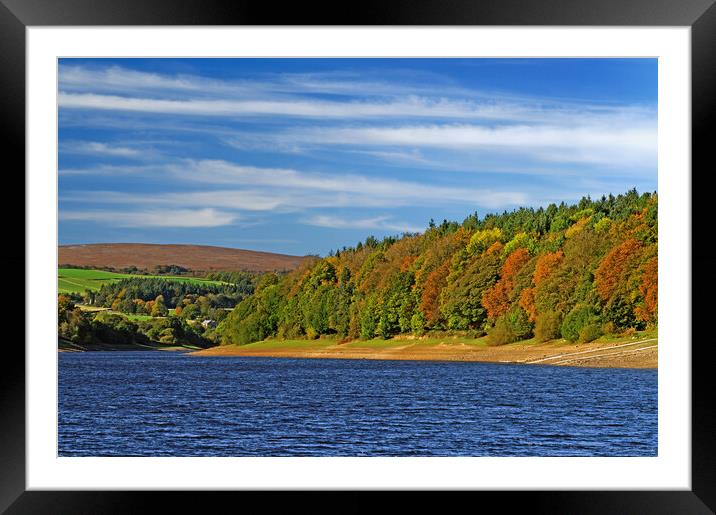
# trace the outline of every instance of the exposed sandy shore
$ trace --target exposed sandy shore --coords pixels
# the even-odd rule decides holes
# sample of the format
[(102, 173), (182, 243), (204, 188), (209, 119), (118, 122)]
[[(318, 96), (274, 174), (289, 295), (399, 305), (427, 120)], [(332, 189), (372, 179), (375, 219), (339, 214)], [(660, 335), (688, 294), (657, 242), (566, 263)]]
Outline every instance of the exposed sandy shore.
[(231, 345), (216, 347), (190, 353), (195, 356), (251, 356), (297, 358), (319, 358), (397, 360), (471, 361), (591, 367), (626, 368), (658, 368), (658, 339), (642, 336), (618, 341), (573, 344), (560, 340), (543, 343), (518, 343), (495, 347), (479, 344), (445, 341), (422, 342), (421, 340), (397, 339), (379, 346), (357, 341), (342, 344), (333, 342), (307, 341), (303, 345), (294, 341), (282, 348), (280, 342), (263, 342), (241, 346)]
[(158, 350), (165, 351), (183, 351), (196, 350), (196, 347), (187, 347), (179, 345), (163, 344), (153, 343), (149, 345), (135, 344), (104, 344), (98, 343), (90, 345), (79, 345), (61, 339), (58, 343), (58, 352), (115, 351), (154, 351)]

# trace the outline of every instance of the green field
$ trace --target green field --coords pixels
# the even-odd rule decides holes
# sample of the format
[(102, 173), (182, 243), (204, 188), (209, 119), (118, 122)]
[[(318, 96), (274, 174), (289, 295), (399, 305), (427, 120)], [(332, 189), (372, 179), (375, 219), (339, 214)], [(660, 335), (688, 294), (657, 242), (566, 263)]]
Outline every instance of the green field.
[(210, 284), (214, 285), (225, 284), (221, 282), (192, 277), (148, 275), (125, 274), (96, 270), (65, 268), (58, 268), (58, 293), (82, 293), (86, 290), (96, 291), (104, 284), (114, 282), (126, 278), (158, 278), (181, 282), (188, 282)]
[(159, 318), (165, 318), (163, 317), (151, 317), (150, 315), (125, 313), (112, 311), (112, 313), (117, 314), (123, 316), (132, 321), (140, 321), (151, 320)]
[(160, 318), (166, 318), (164, 317), (153, 317), (149, 315), (142, 314), (138, 314), (124, 313), (119, 311), (115, 311), (108, 308), (102, 307), (92, 306), (80, 304), (75, 304), (83, 311), (89, 313), (97, 313), (102, 312), (109, 313), (115, 315), (119, 315), (133, 321), (139, 321), (150, 320)]

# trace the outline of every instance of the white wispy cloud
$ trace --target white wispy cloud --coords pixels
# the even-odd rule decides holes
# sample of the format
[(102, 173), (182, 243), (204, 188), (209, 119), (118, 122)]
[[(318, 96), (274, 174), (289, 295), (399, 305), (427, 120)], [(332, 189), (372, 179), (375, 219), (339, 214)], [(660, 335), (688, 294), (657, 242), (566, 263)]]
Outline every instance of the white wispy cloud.
[(143, 205), (167, 207), (210, 207), (240, 211), (272, 211), (281, 210), (289, 205), (289, 196), (278, 192), (263, 191), (254, 189), (246, 190), (231, 189), (223, 190), (152, 193), (130, 193), (118, 191), (69, 191), (60, 195), (60, 200), (66, 202), (92, 202), (105, 204), (128, 205)]
[(147, 176), (164, 173), (166, 169), (166, 163), (150, 165), (117, 165), (99, 164), (94, 166), (82, 168), (62, 168), (57, 171), (60, 176), (86, 175), (95, 176), (113, 176), (124, 175)]
[(214, 227), (228, 225), (238, 219), (237, 215), (218, 211), (212, 208), (194, 210), (186, 209), (162, 210), (156, 209), (141, 211), (125, 211), (93, 210), (73, 211), (61, 210), (59, 216), (61, 220), (72, 221), (94, 222), (113, 226), (141, 228), (145, 227), (188, 228)]
[(339, 203), (350, 203), (354, 202), (358, 205), (378, 205), (386, 203), (428, 203), (455, 202), (492, 207), (521, 205), (528, 200), (527, 194), (521, 191), (484, 189), (459, 186), (444, 186), (408, 181), (382, 178), (358, 174), (306, 172), (288, 168), (263, 168), (251, 166), (243, 166), (219, 160), (184, 160), (183, 163), (167, 165), (167, 170), (180, 180), (198, 182), (202, 184), (223, 184), (239, 186), (261, 186), (286, 192), (290, 195), (294, 195), (293, 204), (305, 203), (309, 205), (311, 200), (317, 198), (309, 193), (304, 198), (297, 196), (294, 190), (306, 191), (316, 193), (325, 192), (336, 196), (331, 201)]
[(144, 154), (136, 149), (124, 146), (111, 145), (99, 142), (81, 141), (68, 141), (60, 144), (60, 151), (68, 154), (91, 155), (131, 158), (138, 158)]
[[(410, 69), (399, 81), (400, 71), (380, 73), (360, 72), (292, 73), (254, 73), (247, 79), (218, 79), (194, 75), (144, 72), (116, 66), (75, 65), (68, 61), (60, 65), (59, 88), (60, 128), (99, 129), (119, 136), (113, 140), (101, 135), (86, 137), (104, 141), (60, 141), (60, 153), (88, 156), (87, 164), (60, 169), (62, 219), (125, 227), (212, 227), (269, 220), (273, 213), (295, 213), (294, 222), (318, 227), (413, 232), (423, 230), (401, 220), (410, 219), (406, 207), (464, 206), (464, 210), (500, 210), (525, 205), (546, 205), (546, 199), (558, 201), (573, 191), (623, 191), (633, 178), (655, 173), (657, 154), (657, 119), (655, 106), (616, 104), (520, 96), (469, 89), (439, 75), (419, 77)], [(149, 188), (143, 192), (123, 191), (124, 181)], [(163, 146), (148, 143), (144, 138), (172, 140)], [(357, 216), (346, 218), (338, 208), (350, 208)], [(257, 163), (285, 163), (281, 166), (252, 166)], [(272, 156), (252, 162), (257, 152)], [(67, 186), (89, 189), (68, 191)]]
[[(633, 166), (654, 168), (656, 162), (657, 122), (655, 106), (568, 101), (526, 96), (513, 96), (464, 88), (434, 76), (424, 82), (387, 80), (376, 74), (334, 73), (265, 74), (251, 80), (223, 80), (197, 76), (150, 73), (115, 66), (93, 69), (75, 65), (62, 65), (60, 71), (60, 90), (58, 101), (66, 123), (73, 123), (68, 113), (79, 112), (96, 118), (82, 118), (74, 123), (118, 124), (121, 117), (97, 118), (100, 113), (124, 112), (150, 116), (135, 116), (129, 127), (203, 133), (242, 150), (256, 150), (309, 155), (333, 145), (359, 149), (387, 162), (431, 166), (429, 156), (418, 153), (436, 149), (448, 151), (468, 162), (472, 157), (465, 152), (500, 153), (551, 163), (585, 164), (612, 167)], [(273, 122), (289, 118), (305, 120), (300, 128), (274, 127), (270, 132), (258, 131), (233, 132), (225, 123), (265, 117)], [(187, 116), (187, 123), (168, 125), (165, 115)], [(216, 120), (217, 126), (208, 126), (206, 117)], [(107, 151), (111, 150), (96, 146), (95, 152)]]
[(388, 216), (378, 216), (367, 218), (344, 218), (336, 216), (326, 215), (318, 215), (303, 219), (300, 222), (309, 225), (337, 229), (378, 229), (402, 232), (419, 232), (425, 229), (405, 222), (398, 222), (394, 221)]
[(368, 92), (375, 96), (417, 95), (439, 92), (443, 95), (463, 95), (476, 93), (460, 87), (443, 76), (414, 70), (392, 70), (393, 80), (386, 80), (384, 71), (379, 73), (332, 71), (308, 73), (267, 73), (251, 79), (218, 79), (188, 74), (164, 74), (135, 70), (115, 65), (106, 67), (88, 67), (80, 65), (61, 64), (59, 76), (59, 86), (62, 91), (85, 92), (105, 92), (124, 93), (142, 91), (155, 94), (159, 93), (175, 95), (220, 95), (228, 97), (245, 96), (258, 97), (272, 95), (322, 94), (348, 96), (363, 96)]
[[(250, 78), (220, 79), (197, 75), (148, 72), (117, 66), (90, 67), (74, 64), (62, 63), (59, 70), (59, 89), (63, 92), (86, 93), (116, 93), (122, 96), (130, 96), (142, 93), (176, 99), (197, 97), (270, 99), (312, 98), (317, 94), (349, 97), (451, 99), (459, 99), (485, 107), (494, 106), (497, 113), (506, 106), (533, 113), (561, 111), (566, 115), (577, 110), (584, 112), (609, 112), (618, 106), (604, 102), (587, 102), (547, 97), (538, 97), (510, 92), (467, 88), (445, 75), (412, 68), (386, 70), (336, 71), (255, 74)], [(646, 112), (651, 109), (631, 105), (630, 110)]]
[(438, 166), (440, 163), (427, 159), (418, 149), (412, 149), (405, 151), (377, 150), (349, 150), (347, 151), (356, 154), (361, 154), (378, 158), (385, 161), (394, 162), (402, 164), (418, 164), (423, 165)]
[[(354, 174), (308, 172), (290, 169), (243, 166), (219, 160), (183, 160), (159, 166), (104, 166), (97, 168), (61, 170), (60, 174), (109, 175), (143, 174), (178, 184), (193, 185), (201, 183), (203, 190), (144, 194), (104, 191), (63, 193), (61, 200), (111, 203), (177, 206), (209, 206), (241, 211), (296, 211), (310, 208), (333, 207), (396, 207), (448, 203), (457, 203), (488, 208), (524, 205), (531, 200), (528, 193), (518, 190), (439, 185)], [(213, 190), (206, 189), (208, 185), (216, 185)]]
[(83, 109), (136, 112), (157, 114), (225, 117), (252, 116), (272, 116), (339, 119), (379, 118), (460, 118), (513, 121), (537, 117), (544, 118), (544, 114), (517, 106), (478, 104), (467, 100), (442, 98), (429, 98), (412, 96), (383, 101), (333, 101), (304, 99), (300, 100), (281, 100), (263, 99), (247, 100), (194, 98), (190, 99), (164, 99), (85, 93), (72, 93), (62, 92), (57, 96), (60, 107), (66, 109)]
[(477, 125), (454, 124), (343, 128), (339, 127), (305, 129), (274, 136), (299, 144), (380, 147), (402, 147), (494, 152), (508, 152), (514, 155), (530, 156), (543, 161), (619, 165), (654, 166), (657, 155), (657, 129), (655, 121), (638, 120), (630, 125), (608, 124), (604, 123), (576, 126), (534, 125), (513, 125), (492, 127)]
[(61, 90), (70, 91), (103, 91), (120, 92), (153, 91), (193, 93), (229, 94), (244, 94), (254, 89), (241, 88), (241, 84), (191, 75), (171, 75), (140, 71), (130, 69), (118, 66), (95, 68), (66, 64), (59, 67), (59, 86)]
[(168, 170), (177, 177), (187, 181), (195, 181), (205, 184), (229, 184), (247, 186), (261, 186), (291, 190), (310, 190), (335, 194), (348, 194), (357, 195), (361, 198), (409, 202), (442, 202), (451, 201), (493, 207), (508, 205), (520, 205), (528, 200), (527, 194), (521, 191), (484, 189), (455, 186), (444, 186), (354, 174), (305, 172), (293, 169), (265, 168), (238, 165), (220, 160), (186, 160), (179, 164), (167, 165)]

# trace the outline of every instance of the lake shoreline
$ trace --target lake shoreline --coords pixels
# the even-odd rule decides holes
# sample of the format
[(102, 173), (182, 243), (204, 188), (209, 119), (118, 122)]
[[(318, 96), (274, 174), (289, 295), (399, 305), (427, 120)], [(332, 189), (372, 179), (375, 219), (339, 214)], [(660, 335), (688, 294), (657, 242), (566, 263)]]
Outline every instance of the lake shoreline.
[(397, 339), (381, 348), (370, 346), (359, 341), (345, 343), (306, 341), (304, 346), (283, 346), (277, 341), (246, 345), (226, 345), (190, 352), (188, 356), (230, 356), (321, 359), (348, 359), (475, 362), (518, 364), (534, 364), (605, 368), (658, 369), (658, 344), (656, 338), (636, 338), (631, 340), (578, 344), (570, 343), (560, 340), (542, 343), (517, 343), (500, 346), (474, 345), (445, 341), (434, 344), (424, 344), (419, 340)]
[(163, 344), (159, 343), (143, 344), (132, 343), (128, 344), (109, 344), (99, 343), (88, 345), (81, 345), (59, 339), (57, 352), (85, 352), (108, 351), (124, 352), (129, 351), (152, 351), (193, 352), (201, 349), (195, 347), (191, 347), (174, 344)]
[(346, 359), (361, 360), (474, 362), (516, 364), (533, 364), (603, 368), (658, 369), (658, 338), (643, 335), (619, 340), (577, 344), (560, 340), (538, 343), (531, 341), (498, 346), (489, 346), (478, 340), (469, 343), (449, 338), (425, 341), (418, 338), (398, 338), (382, 341), (365, 341), (357, 340), (341, 343), (331, 340), (269, 340), (246, 345), (225, 345), (204, 349), (174, 344), (105, 344), (79, 345), (60, 340), (57, 352), (134, 351), (159, 351), (182, 352), (190, 356), (215, 357), (258, 357), (316, 359)]

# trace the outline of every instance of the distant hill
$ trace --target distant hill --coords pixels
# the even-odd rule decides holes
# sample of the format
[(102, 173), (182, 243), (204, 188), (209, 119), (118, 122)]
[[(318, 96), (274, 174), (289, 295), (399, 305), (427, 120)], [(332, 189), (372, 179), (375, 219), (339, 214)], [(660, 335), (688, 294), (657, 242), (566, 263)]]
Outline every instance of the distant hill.
[(150, 270), (159, 265), (177, 265), (191, 270), (214, 271), (251, 271), (256, 272), (282, 270), (294, 270), (305, 257), (231, 248), (195, 245), (166, 244), (116, 243), (106, 244), (90, 244), (62, 245), (58, 247), (58, 264), (97, 267), (108, 267), (119, 269), (134, 266), (140, 269)]

